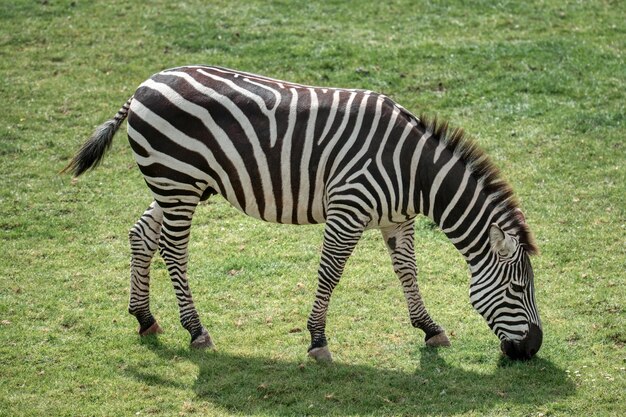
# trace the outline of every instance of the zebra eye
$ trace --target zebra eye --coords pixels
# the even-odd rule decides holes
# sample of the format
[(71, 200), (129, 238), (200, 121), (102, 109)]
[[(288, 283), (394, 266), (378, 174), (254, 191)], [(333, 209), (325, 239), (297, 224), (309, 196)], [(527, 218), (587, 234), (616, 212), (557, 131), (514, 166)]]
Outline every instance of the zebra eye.
[(513, 283), (511, 283), (511, 289), (516, 292), (523, 292), (524, 290), (524, 286), (519, 284)]

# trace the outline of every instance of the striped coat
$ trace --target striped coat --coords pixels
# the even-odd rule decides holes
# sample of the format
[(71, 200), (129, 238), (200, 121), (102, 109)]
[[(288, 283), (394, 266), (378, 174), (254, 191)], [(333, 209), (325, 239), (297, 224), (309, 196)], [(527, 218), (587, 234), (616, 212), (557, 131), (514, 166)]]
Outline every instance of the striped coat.
[(187, 249), (191, 219), (198, 202), (218, 193), (243, 212), (261, 220), (291, 224), (326, 223), (316, 297), (308, 323), (312, 341), (308, 352), (317, 359), (330, 359), (325, 333), (326, 314), (332, 291), (339, 281), (345, 262), (365, 229), (380, 228), (407, 299), (412, 324), (425, 332), (428, 345), (449, 345), (443, 329), (434, 322), (426, 310), (417, 286), (413, 242), (413, 220), (420, 212), (434, 220), (465, 257), (472, 273), (470, 300), (502, 341), (502, 350), (511, 357), (528, 358), (535, 354), (542, 342), (541, 326), (534, 299), (533, 275), (528, 256), (536, 251), (532, 237), (509, 187), (483, 153), (459, 130), (449, 131), (446, 124), (429, 123), (418, 118), (384, 95), (364, 90), (311, 87), (217, 67), (191, 66), (162, 71), (144, 82), (113, 119), (100, 126), (67, 168), (77, 176), (99, 163), (122, 121), (128, 117), (128, 137), (136, 160), (155, 200), (130, 232), (132, 254), (130, 312), (138, 318), (142, 335), (160, 331), (149, 309), (149, 266), (157, 246), (166, 262), (178, 298), (182, 325), (190, 331), (193, 346), (209, 346), (213, 344), (195, 309), (187, 281)]

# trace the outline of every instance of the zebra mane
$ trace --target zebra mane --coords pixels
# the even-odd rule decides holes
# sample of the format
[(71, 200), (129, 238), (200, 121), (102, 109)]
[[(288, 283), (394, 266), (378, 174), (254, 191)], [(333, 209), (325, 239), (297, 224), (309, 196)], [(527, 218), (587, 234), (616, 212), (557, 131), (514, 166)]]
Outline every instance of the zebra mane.
[(510, 185), (503, 177), (500, 171), (482, 149), (466, 134), (462, 128), (450, 128), (448, 121), (439, 121), (436, 117), (431, 119), (421, 115), (417, 120), (419, 130), (431, 132), (433, 138), (443, 143), (448, 150), (454, 154), (464, 163), (471, 174), (482, 186), (485, 193), (492, 197), (492, 205), (504, 214), (502, 224), (508, 224), (506, 230), (516, 235), (528, 254), (533, 255), (538, 254), (539, 251), (532, 234), (519, 207), (519, 203)]

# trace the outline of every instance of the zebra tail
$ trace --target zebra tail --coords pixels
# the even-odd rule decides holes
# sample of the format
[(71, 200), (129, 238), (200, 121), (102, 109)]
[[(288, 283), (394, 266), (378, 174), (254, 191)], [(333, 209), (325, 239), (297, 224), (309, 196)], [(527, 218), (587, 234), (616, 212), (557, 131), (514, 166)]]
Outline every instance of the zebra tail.
[(88, 170), (97, 167), (112, 144), (112, 139), (122, 123), (128, 115), (129, 108), (134, 96), (126, 102), (113, 118), (107, 121), (95, 129), (91, 137), (87, 140), (69, 163), (60, 173), (70, 172), (76, 178)]

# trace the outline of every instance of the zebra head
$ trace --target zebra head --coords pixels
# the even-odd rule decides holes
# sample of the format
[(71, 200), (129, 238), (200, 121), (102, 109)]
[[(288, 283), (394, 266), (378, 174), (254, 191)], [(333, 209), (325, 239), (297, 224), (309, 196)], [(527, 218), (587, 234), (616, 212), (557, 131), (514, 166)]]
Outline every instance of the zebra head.
[(529, 247), (520, 242), (519, 236), (506, 231), (495, 223), (490, 225), (488, 232), (489, 248), (486, 260), (478, 269), (472, 271), (472, 278), (470, 288), (470, 300), (473, 306), (485, 319), (492, 330), (501, 341), (501, 351), (512, 359), (529, 359), (536, 354), (542, 343), (542, 329), (534, 294), (534, 276), (529, 256), (535, 252), (534, 246)]

